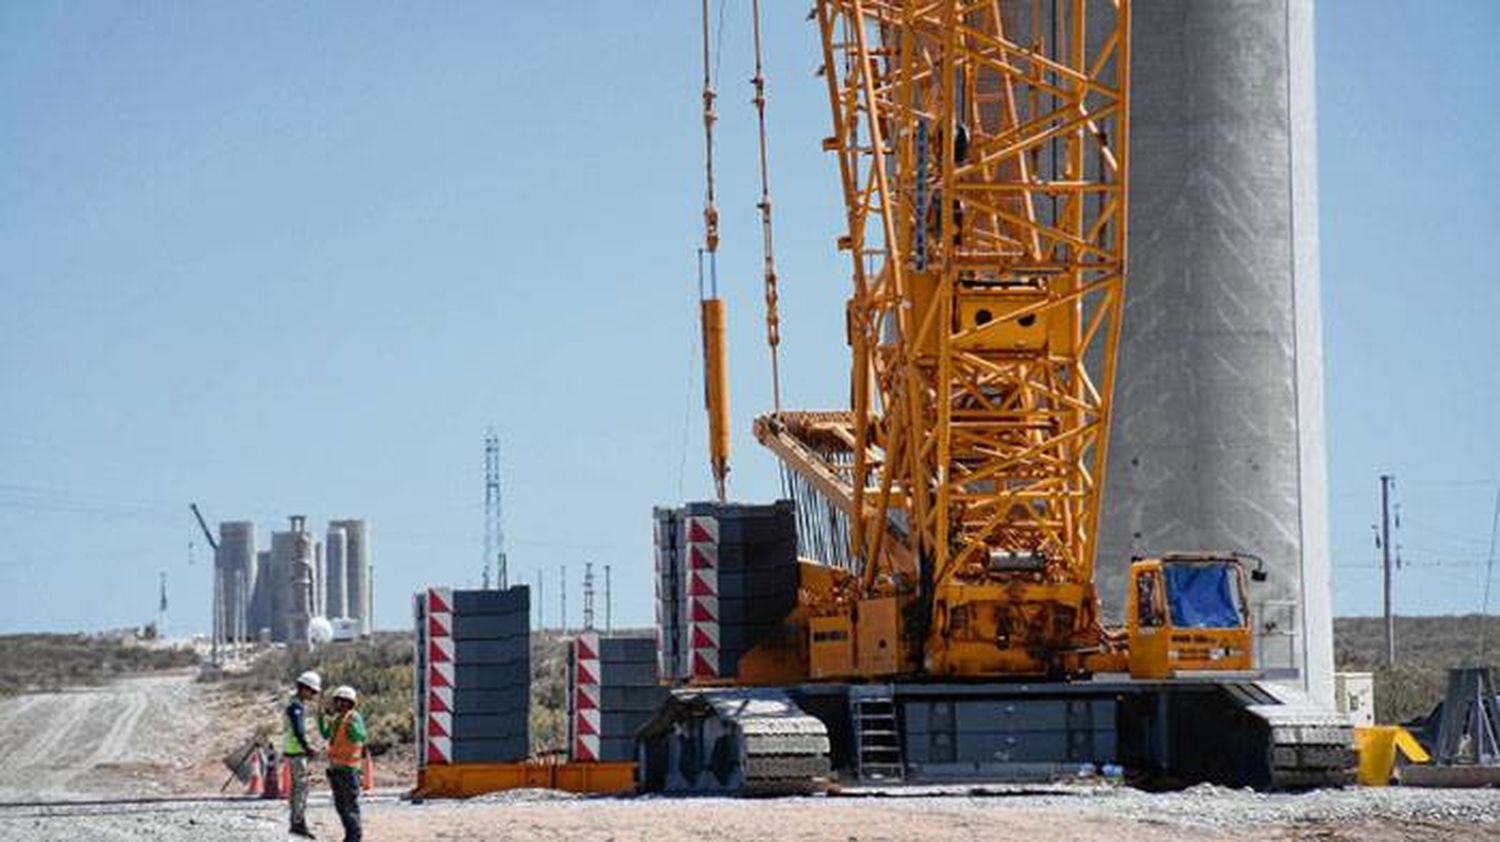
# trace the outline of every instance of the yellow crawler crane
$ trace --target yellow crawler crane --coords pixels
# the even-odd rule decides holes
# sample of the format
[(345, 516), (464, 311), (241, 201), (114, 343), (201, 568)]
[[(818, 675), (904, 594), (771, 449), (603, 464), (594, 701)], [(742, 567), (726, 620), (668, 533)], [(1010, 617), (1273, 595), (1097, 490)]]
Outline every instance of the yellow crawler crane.
[(1353, 766), (1349, 725), (1254, 675), (1245, 567), (1236, 553), (1188, 553), (1133, 560), (1124, 629), (1103, 627), (1093, 574), (1126, 269), (1130, 37), (1130, 0), (817, 0), (814, 9), (834, 127), (823, 147), (836, 157), (848, 226), (837, 245), (850, 256), (854, 286), (845, 317), (853, 357), (848, 412), (780, 411), (755, 419), (755, 435), (781, 459), (799, 505), (837, 513), (812, 527), (833, 532), (812, 544), (847, 548), (836, 558), (802, 559), (797, 604), (778, 636), (749, 649), (721, 690), (702, 679), (679, 691), (642, 735), (642, 784), (666, 791), (799, 792), (822, 776), (865, 782), (1035, 777), (1117, 765), (1159, 779), (1276, 787), (1346, 781)]

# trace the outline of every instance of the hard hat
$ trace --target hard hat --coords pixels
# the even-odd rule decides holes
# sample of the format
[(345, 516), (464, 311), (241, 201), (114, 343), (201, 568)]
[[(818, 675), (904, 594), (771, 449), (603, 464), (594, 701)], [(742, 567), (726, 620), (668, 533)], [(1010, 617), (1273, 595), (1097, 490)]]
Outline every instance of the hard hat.
[(333, 692), (333, 698), (337, 700), (345, 700), (353, 704), (357, 703), (357, 693), (351, 686), (343, 685), (336, 688)]
[(307, 687), (315, 692), (321, 692), (321, 676), (315, 671), (310, 670), (301, 674), (296, 681), (298, 685)]

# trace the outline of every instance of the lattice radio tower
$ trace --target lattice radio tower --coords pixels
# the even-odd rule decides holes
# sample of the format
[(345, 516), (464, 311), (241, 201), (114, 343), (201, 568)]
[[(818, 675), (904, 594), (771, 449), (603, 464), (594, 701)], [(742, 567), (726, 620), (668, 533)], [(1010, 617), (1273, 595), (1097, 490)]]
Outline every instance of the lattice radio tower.
[(491, 429), (485, 437), (485, 520), (483, 589), (491, 588), (491, 575), (492, 563), (495, 574), (495, 586), (501, 589), (508, 588), (508, 574), (506, 553), (504, 548), (503, 509), (500, 475), (500, 450), (498, 436)]
[(586, 562), (583, 580), (583, 629), (593, 631), (595, 613), (594, 609), (595, 595), (594, 585), (593, 562)]

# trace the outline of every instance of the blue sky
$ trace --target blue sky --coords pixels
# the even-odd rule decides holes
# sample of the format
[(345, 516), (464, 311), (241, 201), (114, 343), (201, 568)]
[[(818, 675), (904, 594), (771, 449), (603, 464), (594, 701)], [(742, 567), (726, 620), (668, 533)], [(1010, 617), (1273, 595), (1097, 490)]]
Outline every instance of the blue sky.
[[(695, 336), (695, 257), (702, 183), (695, 8), (690, 4), (363, 4), (359, 13), (329, 4), (36, 3), (0, 4), (0, 593), (8, 594), (0, 630), (95, 629), (150, 620), (159, 570), (168, 572), (174, 631), (206, 628), (210, 560), (186, 509), (196, 499), (211, 519), (254, 518), (263, 544), (289, 513), (371, 520), (378, 625), (403, 626), (411, 590), (427, 582), (478, 583), (482, 529), (482, 434), (492, 424), (503, 438), (508, 542), (514, 577), (545, 575), (548, 623), (556, 623), (558, 569), (565, 564), (575, 591), (585, 561), (614, 565), (616, 623), (650, 623), (650, 505), (709, 495)], [(1450, 0), (1434, 15), (1427, 4), (1322, 0), (1318, 7), (1321, 215), (1335, 607), (1342, 614), (1378, 611), (1379, 582), (1370, 537), (1381, 471), (1399, 475), (1406, 559), (1398, 605), (1403, 612), (1477, 611), (1500, 464), (1492, 420), (1500, 403), (1492, 313), (1500, 302), (1481, 244), (1495, 235), (1500, 62), (1488, 45), (1500, 30), (1500, 5)], [(767, 40), (787, 407), (840, 406), (848, 377), (842, 327), (845, 263), (832, 246), (842, 218), (831, 161), (818, 148), (829, 121), (811, 24), (771, 3)], [(724, 25), (721, 94), (722, 289), (730, 304), (736, 496), (768, 500), (776, 491), (775, 463), (748, 436), (749, 418), (770, 403), (760, 293), (748, 3), (732, 2)]]

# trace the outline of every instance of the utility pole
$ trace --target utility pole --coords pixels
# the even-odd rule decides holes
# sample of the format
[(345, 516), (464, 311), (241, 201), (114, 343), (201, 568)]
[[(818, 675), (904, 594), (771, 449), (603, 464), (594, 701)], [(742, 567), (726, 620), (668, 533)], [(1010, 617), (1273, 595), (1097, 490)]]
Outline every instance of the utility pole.
[(167, 575), (165, 571), (161, 571), (159, 575), (159, 597), (157, 627), (157, 642), (164, 642), (166, 638), (166, 628), (168, 608), (167, 585)]
[(590, 561), (585, 563), (585, 571), (583, 579), (583, 630), (588, 631), (594, 630), (594, 590), (593, 563)]
[(605, 583), (605, 618), (606, 634), (612, 633), (612, 599), (611, 576), (611, 565), (605, 563), (604, 567)]
[(1500, 534), (1500, 488), (1497, 488), (1486, 565), (1485, 581), (1483, 592), (1482, 608), (1480, 613), (1479, 652), (1478, 665), (1486, 665), (1488, 614), (1495, 559), (1497, 534)]
[(484, 589), (489, 589), (491, 581), (491, 563), (495, 565), (495, 586), (502, 590), (508, 588), (507, 559), (504, 546), (503, 517), (499, 439), (492, 429), (487, 432), (485, 440), (485, 524), (483, 582)]
[(1393, 605), (1393, 567), (1394, 561), (1390, 532), (1391, 523), (1390, 494), (1395, 478), (1391, 475), (1381, 475), (1381, 504), (1382, 514), (1381, 537), (1384, 577), (1384, 606), (1387, 667), (1395, 664), (1396, 650)]
[(562, 635), (567, 635), (567, 586), (566, 565), (562, 565), (560, 569), (560, 585), (559, 589), (560, 599), (560, 618), (559, 629)]

